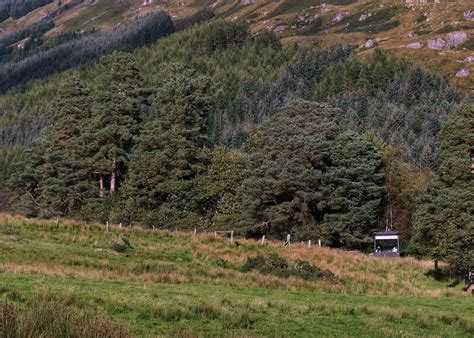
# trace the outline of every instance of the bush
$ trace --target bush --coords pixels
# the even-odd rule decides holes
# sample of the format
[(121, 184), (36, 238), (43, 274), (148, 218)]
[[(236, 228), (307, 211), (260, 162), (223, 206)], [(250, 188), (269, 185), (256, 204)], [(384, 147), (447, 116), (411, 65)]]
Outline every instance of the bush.
[(249, 257), (241, 269), (242, 272), (249, 272), (253, 270), (256, 270), (263, 274), (285, 277), (293, 276), (301, 278), (305, 280), (313, 281), (322, 279), (329, 280), (335, 280), (336, 278), (331, 272), (323, 270), (305, 261), (297, 260), (294, 263), (290, 264), (282, 257), (275, 253), (264, 256), (260, 255), (253, 257)]

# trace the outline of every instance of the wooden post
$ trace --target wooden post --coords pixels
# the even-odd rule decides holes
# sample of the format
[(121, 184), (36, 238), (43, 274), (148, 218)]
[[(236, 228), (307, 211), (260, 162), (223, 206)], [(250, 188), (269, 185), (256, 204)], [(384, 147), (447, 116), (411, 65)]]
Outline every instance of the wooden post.
[(320, 238), (318, 241), (318, 247), (321, 248), (322, 247), (321, 240)]
[(122, 222), (120, 222), (119, 225), (120, 229), (122, 229)]
[(265, 245), (265, 237), (267, 236), (263, 235), (261, 241), (262, 246), (264, 243)]
[(152, 225), (152, 231), (155, 232), (155, 225)]
[(196, 237), (197, 231), (197, 229), (195, 228), (193, 233), (193, 237)]
[(234, 231), (231, 231), (230, 240), (232, 244), (234, 241)]
[(59, 217), (56, 217), (56, 227), (59, 228)]
[(217, 238), (217, 231), (215, 231), (214, 234), (215, 238)]
[(109, 232), (109, 221), (106, 221), (106, 231)]
[(311, 248), (311, 240), (308, 240), (308, 248)]

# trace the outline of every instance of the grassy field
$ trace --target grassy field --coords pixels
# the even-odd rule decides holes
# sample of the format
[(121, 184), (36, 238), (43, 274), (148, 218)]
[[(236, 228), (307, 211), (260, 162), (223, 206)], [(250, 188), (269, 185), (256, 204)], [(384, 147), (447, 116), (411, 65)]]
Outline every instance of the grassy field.
[[(69, 222), (47, 222), (0, 215), (0, 297), (20, 310), (29, 308), (32, 300), (42, 297), (52, 298), (57, 304), (78, 313), (85, 313), (112, 321), (137, 336), (261, 336), (348, 336), (461, 336), (472, 336), (474, 332), (474, 302), (464, 294), (460, 285), (450, 286), (449, 281), (439, 282), (428, 276), (432, 263), (409, 258), (386, 260), (340, 250), (309, 248), (300, 244), (284, 249), (276, 241), (264, 245), (252, 240), (237, 239), (238, 245), (226, 239), (207, 234), (173, 233), (161, 231), (152, 232), (139, 229), (126, 230), (113, 227), (107, 232), (103, 226)], [(290, 262), (302, 260), (333, 274), (334, 279), (306, 280), (295, 276), (281, 277), (253, 271), (243, 272), (242, 267), (249, 257), (276, 253)], [(125, 249), (116, 245), (123, 242), (122, 237), (129, 241), (132, 248)], [(0, 332), (2, 322), (0, 309)]]

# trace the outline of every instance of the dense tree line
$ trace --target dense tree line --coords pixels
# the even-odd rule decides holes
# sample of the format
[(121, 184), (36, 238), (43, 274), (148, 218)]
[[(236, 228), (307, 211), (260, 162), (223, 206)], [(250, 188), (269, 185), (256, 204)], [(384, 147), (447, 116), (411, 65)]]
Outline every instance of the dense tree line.
[(169, 15), (163, 12), (158, 12), (142, 17), (130, 22), (121, 25), (109, 31), (100, 32), (90, 35), (78, 40), (73, 40), (48, 50), (34, 55), (19, 62), (0, 65), (0, 92), (4, 92), (14, 86), (35, 78), (42, 78), (88, 62), (100, 56), (111, 52), (115, 50), (131, 50), (137, 47), (151, 43), (162, 37), (174, 32), (174, 28), (173, 23)]
[(229, 227), (249, 236), (267, 235), (279, 239), (290, 230), (296, 238), (321, 238), (331, 246), (366, 249), (373, 230), (388, 228), (401, 231), (404, 241), (419, 233), (413, 226), (414, 215), (420, 224), (427, 225), (420, 213), (423, 207), (418, 200), (435, 171), (438, 178), (445, 165), (443, 143), (437, 135), (445, 120), (457, 111), (462, 100), (459, 94), (442, 79), (379, 50), (364, 59), (355, 56), (351, 47), (335, 46), (329, 49), (293, 45), (283, 48), (273, 33), (250, 36), (246, 25), (217, 20), (190, 28), (130, 54), (115, 54), (78, 71), (69, 71), (49, 79), (32, 82), (0, 98), (1, 138), (4, 146), (22, 145), (31, 148), (13, 171), (10, 164), (4, 166), (14, 176), (8, 187), (16, 192), (15, 208), (29, 214), (50, 217), (63, 215), (105, 221), (138, 223), (163, 227)]
[[(17, 62), (29, 57), (39, 52), (43, 52), (72, 40), (76, 40), (97, 32), (97, 29), (82, 30), (63, 32), (52, 37), (45, 38), (43, 34), (55, 26), (52, 20), (42, 20), (38, 22), (0, 38), (0, 63)], [(24, 39), (26, 39), (20, 48), (16, 43)]]
[[(294, 46), (283, 48), (274, 34), (266, 33), (256, 37), (249, 37), (246, 26), (239, 23), (229, 23), (218, 21), (196, 26), (162, 41), (152, 48), (144, 49), (137, 52), (138, 67), (142, 70), (145, 84), (151, 86), (153, 75), (158, 71), (163, 60), (173, 60), (184, 63), (211, 76), (213, 82), (219, 84), (216, 107), (209, 118), (209, 135), (212, 142), (225, 146), (238, 147), (245, 141), (251, 131), (288, 103), (297, 98), (319, 101), (329, 101), (332, 105), (342, 108), (344, 112), (342, 124), (346, 129), (361, 133), (373, 129), (382, 140), (401, 149), (405, 160), (421, 168), (426, 167), (435, 168), (438, 164), (436, 157), (436, 136), (441, 124), (456, 107), (460, 99), (459, 94), (443, 80), (427, 72), (409, 65), (406, 61), (396, 60), (378, 48), (368, 59), (361, 59), (352, 55), (352, 48), (337, 46), (327, 50)], [(12, 128), (7, 127), (25, 119), (24, 114), (42, 116), (47, 108), (56, 86), (53, 82), (26, 92), (14, 92), (0, 100), (0, 111), (15, 111), (14, 116), (0, 133), (12, 133)], [(98, 70), (92, 65), (82, 76), (94, 82), (94, 75)], [(38, 134), (29, 138), (17, 137), (28, 141)]]
[(10, 17), (17, 19), (27, 14), (32, 11), (49, 3), (53, 2), (53, 0), (3, 0), (0, 4), (0, 22), (4, 21)]
[(14, 43), (29, 37), (35, 39), (33, 38), (38, 38), (42, 36), (46, 32), (54, 27), (54, 22), (51, 20), (42, 20), (37, 22), (13, 32), (0, 38), (0, 46), (6, 47)]
[[(72, 215), (104, 221), (133, 222), (164, 227), (210, 226), (218, 216), (236, 220), (242, 227), (240, 231), (249, 235), (265, 234), (276, 237), (290, 231), (300, 238), (316, 236), (335, 246), (363, 248), (367, 245), (371, 232), (377, 228), (381, 214), (384, 184), (382, 151), (366, 136), (353, 133), (344, 133), (339, 124), (343, 112), (329, 106), (299, 100), (272, 117), (251, 139), (244, 150), (238, 153), (208, 149), (211, 145), (207, 131), (209, 113), (216, 104), (214, 89), (209, 77), (202, 75), (182, 64), (172, 63), (165, 66), (157, 76), (151, 92), (143, 91), (143, 81), (131, 54), (118, 53), (102, 59), (101, 66), (108, 70), (100, 74), (98, 91), (92, 92), (75, 76), (64, 83), (50, 116), (52, 123), (41, 137), (35, 141), (22, 168), (13, 175), (10, 185), (17, 193), (16, 207), (30, 214), (45, 217)], [(215, 170), (227, 164), (227, 155), (241, 170), (228, 176)], [(240, 209), (227, 208), (233, 205), (241, 205)]]

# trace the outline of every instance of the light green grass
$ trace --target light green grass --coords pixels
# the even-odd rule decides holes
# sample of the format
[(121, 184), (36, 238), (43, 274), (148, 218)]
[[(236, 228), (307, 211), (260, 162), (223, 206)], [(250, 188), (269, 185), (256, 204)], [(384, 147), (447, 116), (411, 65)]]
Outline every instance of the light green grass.
[(87, 281), (74, 279), (62, 279), (39, 276), (20, 276), (2, 273), (0, 277), (0, 289), (5, 295), (14, 290), (22, 295), (48, 291), (69, 298), (73, 305), (91, 312), (99, 312), (119, 321), (138, 335), (175, 334), (179, 332), (190, 332), (207, 335), (235, 335), (240, 334), (282, 336), (346, 336), (350, 332), (352, 336), (420, 336), (425, 335), (449, 337), (469, 336), (474, 330), (471, 315), (474, 311), (474, 303), (471, 299), (443, 298), (386, 297), (326, 294), (309, 292), (292, 292), (279, 290), (202, 285), (145, 284), (133, 282)]
[[(338, 250), (320, 249), (309, 250), (303, 244), (284, 249), (276, 243), (263, 246), (254, 241), (238, 239), (240, 245), (234, 245), (224, 238), (202, 235), (195, 238), (186, 233), (149, 232), (138, 229), (128, 231), (115, 228), (108, 232), (101, 226), (66, 222), (57, 227), (53, 223), (0, 216), (0, 297), (20, 306), (37, 294), (51, 293), (72, 308), (118, 322), (138, 336), (237, 336), (332, 336), (378, 337), (421, 336), (465, 337), (474, 335), (474, 303), (470, 297), (463, 296), (459, 286), (449, 288), (446, 282), (435, 281), (426, 275), (425, 262), (405, 260), (383, 260)], [(247, 273), (239, 271), (248, 256), (276, 252), (288, 259), (304, 259), (337, 275), (341, 279), (331, 284), (323, 281), (309, 282), (293, 277), (287, 279), (253, 272)], [(134, 247), (119, 255), (111, 251), (111, 241), (119, 237), (127, 237)], [(438, 297), (416, 296), (424, 293)]]

